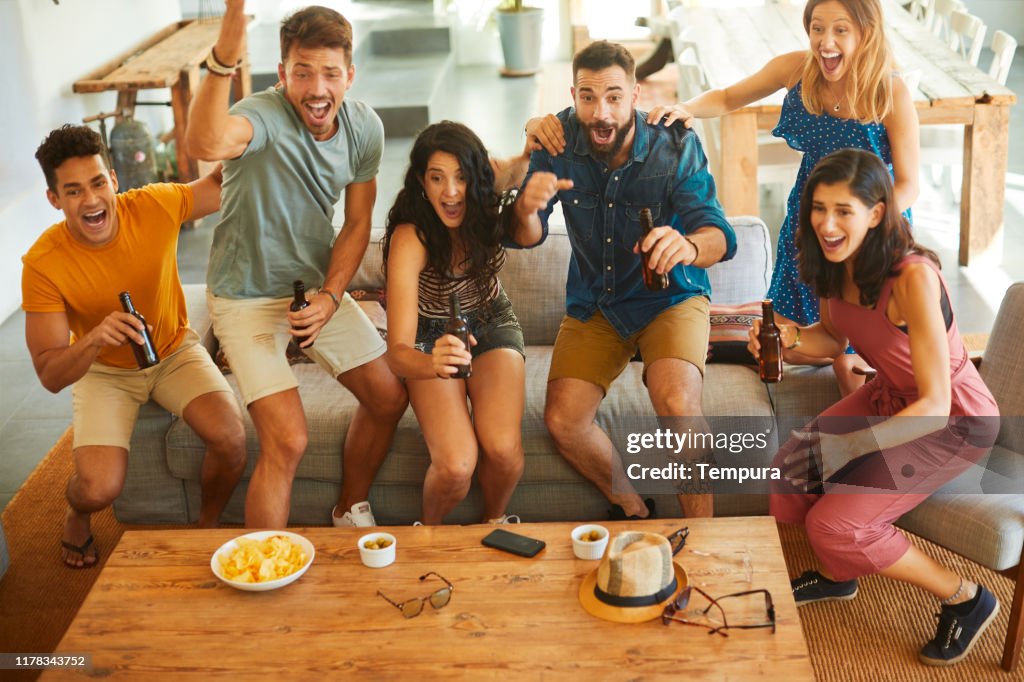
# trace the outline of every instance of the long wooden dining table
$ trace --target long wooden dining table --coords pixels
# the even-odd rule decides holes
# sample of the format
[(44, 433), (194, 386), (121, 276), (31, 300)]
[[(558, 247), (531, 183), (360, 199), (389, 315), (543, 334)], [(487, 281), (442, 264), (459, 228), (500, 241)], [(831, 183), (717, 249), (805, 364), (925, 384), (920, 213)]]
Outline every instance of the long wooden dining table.
[[(1003, 230), (1005, 183), (1008, 161), (1009, 107), (1016, 103), (1016, 94), (967, 62), (913, 18), (894, 0), (882, 0), (887, 34), (899, 71), (921, 74), (914, 98), (921, 125), (952, 124), (964, 126), (962, 190), (961, 194), (959, 263), (966, 266), (974, 258), (1002, 255), (994, 252)], [(680, 7), (671, 13), (686, 40), (694, 45), (710, 89), (724, 87), (752, 74), (777, 55), (809, 47), (800, 6), (773, 3), (761, 6), (732, 8)], [(721, 120), (721, 156), (717, 184), (721, 201), (728, 215), (758, 215), (758, 130), (770, 130), (778, 123), (785, 94), (782, 90), (725, 116)]]

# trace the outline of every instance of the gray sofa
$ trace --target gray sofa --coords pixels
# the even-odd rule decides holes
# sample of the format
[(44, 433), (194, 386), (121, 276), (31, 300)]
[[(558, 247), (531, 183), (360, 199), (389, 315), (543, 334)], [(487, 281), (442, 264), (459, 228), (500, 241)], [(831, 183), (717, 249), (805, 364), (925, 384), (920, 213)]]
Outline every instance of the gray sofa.
[[(527, 345), (526, 402), (523, 430), (526, 470), (508, 508), (528, 521), (591, 519), (606, 518), (608, 503), (558, 455), (543, 423), (544, 396), (551, 350), (564, 310), (564, 284), (571, 251), (566, 233), (553, 231), (544, 244), (534, 250), (510, 252), (501, 279), (522, 324)], [(188, 426), (151, 403), (143, 407), (134, 435), (125, 489), (114, 505), (118, 519), (130, 523), (183, 523), (196, 521), (200, 499), (200, 469), (204, 446)], [(355, 404), (353, 396), (314, 365), (294, 365), (310, 429), (309, 444), (294, 481), (290, 521), (299, 524), (326, 524), (342, 478), (340, 450)], [(422, 481), (428, 464), (428, 451), (411, 408), (398, 426), (390, 453), (377, 478), (370, 497), (378, 522), (393, 524), (412, 523), (420, 514)], [(710, 269), (715, 303), (744, 303), (762, 298), (770, 280), (771, 250), (767, 228), (758, 218), (731, 218), (738, 237), (737, 257)], [(772, 412), (767, 392), (752, 368), (743, 365), (709, 364), (703, 393), (706, 415), (741, 415), (769, 420)], [(790, 367), (774, 398), (779, 415), (812, 416), (839, 398), (831, 368)], [(641, 363), (631, 363), (604, 400), (597, 421), (607, 428), (628, 419), (650, 417), (653, 413), (641, 379)], [(721, 515), (768, 513), (764, 495), (726, 495), (716, 498), (716, 512)], [(383, 288), (378, 231), (351, 288)], [(259, 448), (255, 431), (246, 417), (250, 459), (246, 475), (225, 511), (224, 521), (239, 522), (243, 517), (245, 489)], [(216, 342), (212, 336), (201, 287), (186, 287), (191, 322), (212, 350)], [(476, 488), (448, 517), (449, 522), (470, 522), (479, 518), (480, 506)], [(674, 498), (658, 499), (659, 510), (671, 515), (679, 513)], [(773, 433), (768, 450), (773, 451), (775, 442)]]

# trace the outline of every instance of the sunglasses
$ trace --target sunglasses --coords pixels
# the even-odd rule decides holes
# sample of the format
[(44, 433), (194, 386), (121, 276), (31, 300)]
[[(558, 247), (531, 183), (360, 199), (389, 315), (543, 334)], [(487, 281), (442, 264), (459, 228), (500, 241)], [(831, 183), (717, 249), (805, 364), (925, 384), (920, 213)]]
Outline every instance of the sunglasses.
[(425, 597), (411, 599), (398, 603), (390, 599), (378, 589), (377, 595), (400, 610), (403, 616), (408, 619), (418, 616), (423, 611), (424, 603), (429, 602), (434, 609), (441, 609), (450, 602), (451, 594), (454, 589), (453, 584), (442, 576), (435, 572), (429, 572), (419, 577), (420, 582), (432, 575), (440, 579), (446, 583), (446, 587), (437, 590)]
[(672, 555), (675, 556), (684, 548), (690, 531), (688, 527), (682, 527), (666, 537), (668, 539), (672, 548)]
[[(769, 592), (765, 589), (752, 590), (734, 593), (714, 598), (696, 586), (687, 586), (680, 593), (678, 597), (667, 605), (662, 614), (662, 623), (667, 626), (673, 621), (708, 629), (708, 634), (718, 634), (728, 637), (727, 629), (743, 629), (770, 628), (773, 635), (776, 630), (776, 618), (773, 600)], [(763, 593), (767, 621), (757, 623), (729, 624), (723, 607), (720, 602), (729, 599), (739, 598)], [(719, 623), (688, 620), (682, 613), (689, 604), (691, 597), (694, 592), (705, 598), (709, 603), (707, 607), (696, 610), (695, 614), (710, 619), (709, 613), (715, 608)]]

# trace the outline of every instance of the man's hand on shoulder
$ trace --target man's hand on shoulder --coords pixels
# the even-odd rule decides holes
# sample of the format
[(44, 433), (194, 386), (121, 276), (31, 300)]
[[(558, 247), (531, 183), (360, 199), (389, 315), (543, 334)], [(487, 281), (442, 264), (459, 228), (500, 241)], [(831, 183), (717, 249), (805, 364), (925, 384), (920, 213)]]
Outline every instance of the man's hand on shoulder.
[(566, 144), (564, 128), (560, 120), (553, 114), (548, 114), (542, 117), (531, 118), (525, 125), (525, 129), (527, 140), (527, 148), (531, 151), (543, 149), (553, 156), (558, 156), (565, 150)]

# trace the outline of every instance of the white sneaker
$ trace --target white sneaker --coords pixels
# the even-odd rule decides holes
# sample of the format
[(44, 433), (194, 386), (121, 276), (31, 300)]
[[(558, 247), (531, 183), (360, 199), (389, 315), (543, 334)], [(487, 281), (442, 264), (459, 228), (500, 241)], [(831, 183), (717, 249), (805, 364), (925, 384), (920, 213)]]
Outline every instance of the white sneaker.
[(333, 507), (331, 515), (334, 527), (372, 527), (377, 525), (368, 501), (364, 501), (355, 504), (339, 518), (336, 514), (337, 506)]
[(520, 516), (513, 514), (503, 514), (502, 516), (488, 521), (489, 524), (497, 525), (516, 524), (521, 522)]

